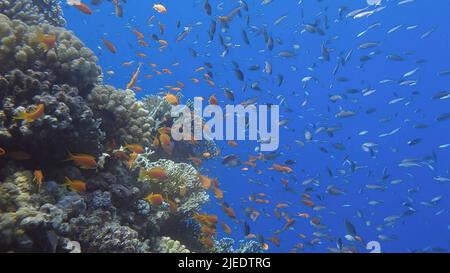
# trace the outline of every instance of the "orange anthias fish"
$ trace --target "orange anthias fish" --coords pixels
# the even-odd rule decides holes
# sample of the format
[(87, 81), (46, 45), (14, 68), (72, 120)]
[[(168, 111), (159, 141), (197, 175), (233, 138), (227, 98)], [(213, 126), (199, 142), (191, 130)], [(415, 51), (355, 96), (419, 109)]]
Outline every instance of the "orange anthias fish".
[(147, 20), (147, 25), (150, 25), (152, 22), (156, 17), (157, 16), (153, 15)]
[(86, 183), (80, 180), (72, 180), (67, 177), (65, 177), (65, 181), (64, 184), (70, 188), (70, 189), (80, 193), (82, 193), (86, 192)]
[(305, 218), (306, 219), (310, 217), (311, 216), (307, 213), (298, 213), (297, 216), (300, 217)]
[(276, 206), (276, 208), (286, 208), (290, 206), (286, 203), (278, 203)]
[(163, 68), (162, 71), (164, 73), (169, 75), (173, 75), (172, 74), (171, 70), (167, 68)]
[(165, 25), (160, 22), (158, 22), (159, 29), (160, 31), (160, 35), (163, 35), (164, 34), (165, 26)]
[(0, 148), (0, 156), (2, 156), (6, 154), (6, 150), (2, 148)]
[(75, 155), (69, 152), (69, 158), (63, 161), (72, 161), (78, 166), (82, 169), (96, 169), (97, 167), (97, 163), (94, 157), (90, 155), (86, 154), (75, 154)]
[(139, 75), (141, 67), (142, 67), (142, 63), (141, 62), (138, 66), (137, 70), (135, 72), (132, 77), (130, 81), (127, 85), (126, 88), (129, 89), (135, 85)]
[(145, 152), (145, 150), (142, 145), (136, 144), (131, 144), (125, 143), (125, 148), (126, 148), (131, 151), (135, 153), (140, 154)]
[(172, 155), (174, 147), (174, 144), (173, 144), (169, 135), (165, 133), (161, 133), (163, 134), (160, 134), (159, 140), (163, 149), (168, 155)]
[(232, 140), (228, 140), (230, 141), (227, 141), (227, 143), (230, 147), (234, 147), (233, 148), (238, 146), (237, 142)]
[(279, 172), (290, 173), (294, 172), (293, 171), (290, 167), (281, 165), (279, 164), (273, 164), (273, 166), (268, 169), (271, 170), (275, 170)]
[(224, 222), (222, 220), (221, 225), (221, 226), (225, 233), (227, 233), (229, 236), (232, 232), (232, 229)]
[(237, 218), (236, 217), (236, 215), (234, 211), (231, 207), (225, 205), (224, 207), (224, 211), (226, 215), (233, 219)]
[(20, 112), (18, 115), (13, 117), (14, 120), (23, 120), (26, 122), (32, 122), (38, 119), (44, 115), (44, 111), (45, 107), (44, 104), (39, 104), (33, 112), (29, 113), (25, 111)]
[(169, 93), (167, 93), (165, 97), (165, 100), (170, 104), (175, 106), (179, 104), (178, 97), (176, 95)]
[(122, 7), (119, 2), (119, 0), (113, 0), (113, 1), (115, 8), (116, 15), (121, 18), (122, 16), (123, 18), (123, 11)]
[(162, 204), (163, 202), (163, 198), (161, 194), (152, 194), (154, 193), (150, 194), (146, 197), (144, 199), (150, 203), (152, 205), (158, 206)]
[(212, 183), (211, 179), (206, 176), (200, 175), (199, 174), (199, 178), (203, 188), (205, 189), (209, 189), (210, 188)]
[(150, 44), (145, 41), (141, 39), (139, 40), (138, 41), (138, 42), (141, 46), (146, 47), (150, 46), (148, 45)]
[(127, 165), (130, 170), (133, 168), (135, 162), (138, 155), (137, 153), (133, 152), (132, 152), (129, 157), (128, 162), (127, 160)]
[(80, 11), (85, 14), (90, 15), (92, 14), (92, 12), (90, 8), (85, 4), (80, 1), (74, 0), (67, 0), (67, 3), (70, 5), (75, 7)]
[(242, 164), (250, 166), (254, 168), (256, 168), (256, 164), (252, 162), (248, 161), (244, 161), (246, 162), (242, 162)]
[(194, 70), (196, 71), (193, 72), (199, 72), (205, 70), (205, 68), (204, 67), (200, 67)]
[(295, 219), (293, 218), (286, 217), (286, 223), (283, 227), (282, 230), (286, 230), (293, 226), (294, 222), (295, 224)]
[(102, 38), (102, 40), (103, 44), (107, 47), (110, 52), (114, 54), (117, 52), (116, 48), (113, 43), (109, 41), (104, 38)]
[(133, 29), (132, 31), (136, 36), (138, 39), (139, 40), (143, 40), (145, 38), (144, 34), (136, 29)]
[(206, 225), (212, 227), (216, 226), (218, 219), (217, 215), (199, 214), (195, 213), (193, 217), (192, 218), (198, 222), (203, 225)]
[(163, 39), (157, 41), (162, 45), (158, 48), (162, 50), (163, 49), (167, 48), (168, 44), (169, 43), (165, 40), (161, 40)]
[(217, 232), (217, 230), (215, 228), (207, 226), (202, 226), (201, 228), (201, 232), (206, 235), (209, 236), (215, 236)]
[(215, 186), (213, 190), (214, 190), (215, 197), (218, 199), (223, 199), (224, 195), (222, 190), (220, 188), (216, 187)]
[(169, 89), (176, 92), (180, 92), (182, 89), (179, 87), (172, 87)]
[(163, 13), (161, 14), (167, 13), (167, 9), (164, 5), (160, 4), (154, 4), (153, 7), (153, 9), (159, 13)]
[(215, 87), (215, 82), (209, 79), (206, 79), (206, 81), (211, 87)]
[(302, 192), (301, 196), (306, 199), (311, 199), (311, 196), (309, 194), (303, 193)]
[(149, 177), (150, 179), (159, 180), (164, 180), (168, 178), (167, 171), (160, 167), (155, 167), (153, 168), (145, 171), (145, 175)]
[(185, 88), (185, 84), (179, 81), (176, 81), (176, 84), (181, 88)]
[(271, 236), (269, 239), (269, 241), (271, 241), (275, 246), (279, 247), (280, 245), (280, 240), (279, 238), (275, 236)]
[(40, 170), (36, 170), (33, 172), (34, 176), (33, 180), (38, 185), (38, 189), (39, 191), (43, 183), (44, 175), (43, 177), (43, 172)]
[(208, 102), (210, 103), (208, 104), (214, 105), (218, 105), (218, 101), (216, 97), (214, 96), (216, 95), (211, 95)]
[(301, 202), (305, 205), (310, 207), (314, 207), (315, 205), (312, 201), (308, 200), (304, 199), (306, 200), (301, 200)]

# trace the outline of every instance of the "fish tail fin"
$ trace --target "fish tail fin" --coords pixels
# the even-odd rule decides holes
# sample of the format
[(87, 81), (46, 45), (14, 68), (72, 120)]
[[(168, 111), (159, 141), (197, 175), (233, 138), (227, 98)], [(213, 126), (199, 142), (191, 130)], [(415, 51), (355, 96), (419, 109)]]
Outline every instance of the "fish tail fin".
[(72, 181), (71, 180), (71, 179), (66, 176), (64, 178), (64, 185), (69, 186)]
[(23, 111), (20, 111), (18, 115), (14, 116), (13, 115), (13, 120), (24, 120), (26, 122), (30, 122), (31, 120), (28, 115), (27, 112)]
[(67, 159), (63, 160), (63, 162), (74, 160), (73, 159), (74, 156), (68, 149), (67, 152), (69, 156)]

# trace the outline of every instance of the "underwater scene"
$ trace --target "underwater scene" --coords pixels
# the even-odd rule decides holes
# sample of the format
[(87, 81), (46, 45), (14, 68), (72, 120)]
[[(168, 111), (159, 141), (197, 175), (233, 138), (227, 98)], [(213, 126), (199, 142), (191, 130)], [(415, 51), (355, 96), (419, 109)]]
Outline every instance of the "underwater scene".
[(381, 253), (449, 252), (450, 247), (450, 62), (450, 0), (238, 0), (0, 0), (0, 252), (83, 253)]

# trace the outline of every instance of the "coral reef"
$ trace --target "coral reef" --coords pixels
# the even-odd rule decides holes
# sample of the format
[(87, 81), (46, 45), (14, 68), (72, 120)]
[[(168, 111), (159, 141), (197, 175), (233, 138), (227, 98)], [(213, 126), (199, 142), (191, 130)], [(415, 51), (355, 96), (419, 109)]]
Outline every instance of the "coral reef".
[[(89, 91), (94, 84), (98, 82), (98, 78), (101, 74), (101, 69), (96, 64), (97, 58), (89, 48), (85, 47), (83, 43), (70, 32), (63, 28), (53, 26), (48, 24), (30, 25), (18, 20), (11, 20), (6, 16), (0, 13), (0, 31), (1, 35), (0, 58), (2, 61), (1, 73), (6, 73), (14, 69), (40, 71), (49, 73), (54, 75), (52, 83), (62, 83), (69, 84), (78, 88), (83, 92)], [(43, 39), (41, 35), (51, 35), (47, 38), (52, 38), (52, 43)]]
[[(4, 134), (0, 134), (0, 138), (6, 147), (11, 150), (18, 149), (37, 152), (30, 155), (42, 166), (48, 164), (52, 161), (62, 160), (67, 158), (67, 150), (76, 151), (85, 151), (97, 156), (101, 153), (102, 145), (104, 134), (100, 129), (100, 120), (94, 117), (93, 112), (79, 95), (77, 88), (66, 85), (53, 85), (50, 89), (46, 89), (41, 85), (41, 93), (34, 96), (33, 101), (37, 104), (45, 104), (45, 115), (40, 119), (32, 123), (14, 122), (9, 122), (5, 119), (2, 127)], [(5, 116), (13, 116), (26, 109), (22, 106), (15, 108), (9, 106), (10, 99), (5, 98), (3, 109)], [(17, 70), (13, 70), (13, 75), (5, 77), (13, 84), (21, 78), (28, 77)], [(24, 86), (29, 93), (32, 90)], [(18, 88), (15, 84), (12, 88)], [(38, 135), (33, 132), (40, 132)], [(60, 149), (64, 147), (67, 149)]]
[[(82, 195), (67, 190), (65, 186), (48, 180), (44, 186), (38, 191), (30, 171), (17, 171), (16, 165), (2, 169), (2, 175), (6, 179), (0, 179), (0, 251), (14, 250), (20, 252), (28, 252), (32, 251), (49, 252), (149, 252), (151, 247), (160, 251), (173, 251), (187, 252), (186, 248), (174, 240), (157, 240), (150, 244), (150, 238), (159, 234), (163, 235), (165, 231), (159, 228), (170, 218), (169, 207), (155, 209), (145, 201), (138, 198), (140, 190), (136, 188), (126, 195), (128, 199), (126, 204), (114, 201), (114, 196), (118, 194), (114, 189), (120, 186), (123, 192), (128, 192), (128, 187), (121, 184), (109, 185), (110, 191), (95, 190), (90, 193)], [(104, 174), (91, 180), (98, 180), (107, 179)], [(183, 233), (184, 227), (178, 223), (177, 229)], [(117, 180), (113, 183), (123, 183)], [(190, 236), (186, 232), (183, 236)], [(142, 184), (134, 179), (135, 183)]]
[[(99, 155), (104, 135), (100, 128), (100, 120), (94, 117), (93, 113), (83, 98), (83, 94), (88, 92), (97, 81), (100, 74), (100, 69), (96, 64), (97, 59), (89, 49), (83, 46), (82, 42), (70, 32), (64, 29), (46, 24), (35, 26), (30, 26), (18, 20), (11, 20), (6, 16), (0, 13), (0, 31), (1, 35), (0, 56), (2, 63), (0, 70), (0, 101), (2, 107), (0, 113), (0, 139), (5, 147), (10, 150), (22, 150), (30, 151), (32, 157), (38, 165), (45, 165), (54, 160), (61, 160), (67, 157), (67, 151), (62, 148), (84, 151)], [(44, 105), (44, 117), (30, 123), (12, 119), (22, 111), (32, 111), (39, 103)], [(46, 47), (39, 40), (38, 36), (45, 33), (47, 35), (55, 35), (56, 42), (55, 47), (46, 51)]]
[[(170, 113), (171, 106), (163, 97), (149, 96), (141, 101), (136, 98), (132, 90), (120, 90), (102, 83), (101, 69), (97, 64), (97, 57), (71, 32), (62, 27), (65, 23), (59, 5), (53, 0), (37, 0), (11, 1), (0, 0), (0, 142), (5, 154), (0, 157), (0, 252), (177, 252), (206, 251), (199, 241), (201, 227), (191, 219), (210, 198), (200, 181), (198, 169), (186, 162), (195, 154), (209, 153), (208, 158), (219, 154), (214, 142), (174, 142), (175, 154), (167, 153), (153, 141), (162, 134), (160, 130), (169, 128), (173, 123)], [(96, 160), (96, 168), (78, 168), (73, 159), (68, 161), (69, 151), (75, 154), (86, 154)], [(163, 183), (148, 178), (144, 172), (155, 167), (164, 169), (168, 177)], [(153, 205), (146, 197), (153, 193), (161, 194), (163, 201)], [(127, 144), (139, 145), (142, 151), (132, 151)], [(79, 188), (64, 184), (65, 181), (76, 181)], [(120, 147), (108, 147), (113, 139)]]
[(21, 1), (13, 0), (0, 0), (0, 13), (7, 15), (10, 19), (19, 20), (27, 24), (32, 25), (36, 25), (40, 24), (45, 23), (51, 24), (55, 26), (64, 26), (66, 22), (63, 16), (63, 13), (61, 8), (56, 0), (19, 0)]

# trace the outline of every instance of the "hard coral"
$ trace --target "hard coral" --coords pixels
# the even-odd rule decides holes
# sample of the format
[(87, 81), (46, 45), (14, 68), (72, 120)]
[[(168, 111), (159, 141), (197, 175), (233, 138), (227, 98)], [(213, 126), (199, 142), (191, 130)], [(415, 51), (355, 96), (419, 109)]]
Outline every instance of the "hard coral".
[(151, 142), (151, 130), (154, 126), (155, 122), (149, 115), (149, 111), (143, 108), (143, 103), (136, 99), (133, 91), (129, 90), (124, 91), (115, 89), (114, 87), (105, 85), (97, 85), (89, 96), (89, 103), (91, 107), (97, 115), (103, 118), (102, 128), (110, 138), (123, 143), (123, 142), (140, 144), (145, 146), (149, 146)]
[(189, 249), (188, 249), (182, 244), (179, 241), (171, 239), (170, 237), (161, 237), (156, 239), (156, 248), (157, 252), (162, 253), (190, 253)]
[[(139, 166), (140, 172), (139, 181), (150, 183), (152, 191), (157, 192), (161, 192), (173, 197), (174, 201), (177, 203), (179, 212), (187, 215), (193, 214), (192, 213), (199, 210), (202, 205), (209, 201), (209, 196), (202, 186), (199, 180), (199, 173), (192, 165), (185, 163), (176, 163), (173, 161), (165, 159), (160, 159), (155, 162), (150, 162), (148, 161)], [(153, 168), (161, 168), (167, 173), (167, 178), (162, 181), (155, 181), (145, 175), (146, 170), (149, 170)]]
[(11, 19), (15, 19), (20, 20), (28, 24), (33, 24), (35, 25), (44, 23), (48, 23), (57, 26), (62, 26), (66, 23), (63, 17), (63, 13), (61, 8), (59, 5), (57, 0), (19, 0), (21, 1), (13, 0), (0, 0), (0, 13), (7, 15)]
[[(70, 84), (80, 89), (83, 94), (87, 93), (97, 81), (101, 73), (100, 67), (96, 65), (97, 59), (91, 50), (84, 46), (83, 43), (70, 32), (62, 28), (46, 24), (30, 26), (21, 21), (15, 20), (10, 20), (7, 16), (0, 14), (0, 34), (1, 39), (0, 48), (0, 60), (2, 60), (2, 65), (0, 68), (0, 73), (4, 74), (14, 69), (18, 69), (25, 71), (29, 69), (54, 74), (54, 83), (62, 83)], [(56, 42), (53, 48), (48, 49), (41, 41), (39, 37), (40, 34), (55, 35)]]
[[(46, 81), (42, 82), (37, 81), (35, 84), (41, 87), (41, 93), (33, 96), (31, 105), (44, 104), (45, 108), (45, 113), (43, 117), (31, 123), (26, 123), (19, 121), (12, 121), (12, 117), (18, 114), (18, 112), (27, 109), (22, 106), (18, 107), (12, 103), (17, 100), (12, 96), (3, 97), (3, 112), (4, 117), (1, 121), (0, 126), (2, 133), (0, 135), (3, 145), (11, 149), (19, 149), (30, 152), (34, 161), (42, 165), (48, 165), (52, 160), (60, 161), (67, 158), (67, 150), (82, 152), (88, 152), (96, 156), (100, 155), (102, 147), (101, 143), (104, 138), (104, 134), (100, 129), (100, 120), (95, 118), (91, 110), (79, 94), (77, 88), (66, 85), (54, 85), (49, 87)], [(14, 76), (9, 77), (12, 84), (9, 90), (21, 90), (15, 93), (27, 92), (32, 93), (34, 88), (22, 90), (20, 85), (13, 83), (20, 80), (21, 76), (27, 82), (29, 77), (17, 71)], [(31, 83), (24, 83), (24, 89), (29, 85), (34, 85), (34, 78), (31, 78)]]

